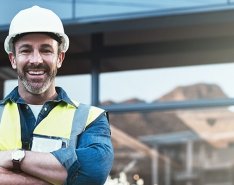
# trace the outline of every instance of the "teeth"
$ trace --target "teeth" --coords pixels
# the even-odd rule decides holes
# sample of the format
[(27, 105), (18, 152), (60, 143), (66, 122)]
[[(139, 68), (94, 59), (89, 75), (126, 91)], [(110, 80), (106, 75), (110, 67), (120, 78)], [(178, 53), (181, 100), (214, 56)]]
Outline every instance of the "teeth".
[(44, 71), (29, 71), (27, 72), (31, 75), (40, 75), (44, 74)]

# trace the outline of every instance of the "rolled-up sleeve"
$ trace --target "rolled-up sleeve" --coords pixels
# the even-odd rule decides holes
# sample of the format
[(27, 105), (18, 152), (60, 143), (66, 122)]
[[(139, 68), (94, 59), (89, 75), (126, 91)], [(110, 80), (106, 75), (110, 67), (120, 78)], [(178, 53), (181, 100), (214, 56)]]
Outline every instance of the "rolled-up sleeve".
[(52, 153), (62, 164), (66, 168), (68, 172), (67, 185), (103, 185), (111, 169), (114, 157), (113, 146), (112, 148), (110, 127), (107, 119), (105, 115), (101, 115), (92, 123), (90, 125), (83, 133), (79, 135), (77, 148), (76, 150), (67, 148), (68, 149), (63, 149), (56, 151)]

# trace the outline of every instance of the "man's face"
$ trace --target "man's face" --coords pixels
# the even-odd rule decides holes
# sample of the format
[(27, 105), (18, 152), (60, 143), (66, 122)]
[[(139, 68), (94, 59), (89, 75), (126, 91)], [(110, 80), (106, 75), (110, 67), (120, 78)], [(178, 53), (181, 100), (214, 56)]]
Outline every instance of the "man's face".
[(40, 34), (34, 33), (36, 34), (28, 34), (20, 38), (15, 44), (15, 55), (11, 54), (9, 56), (13, 68), (17, 70), (19, 81), (19, 88), (23, 87), (29, 92), (33, 94), (42, 94), (50, 88), (54, 88), (54, 80), (57, 73), (57, 69), (60, 68), (64, 57), (64, 53), (58, 53), (58, 44), (55, 40), (48, 36), (44, 34)]

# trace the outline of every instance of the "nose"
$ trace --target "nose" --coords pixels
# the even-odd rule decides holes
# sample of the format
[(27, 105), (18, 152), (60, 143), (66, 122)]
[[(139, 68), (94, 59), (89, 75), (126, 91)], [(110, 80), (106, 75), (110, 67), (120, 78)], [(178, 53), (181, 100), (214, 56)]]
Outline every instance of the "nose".
[(43, 62), (42, 56), (41, 55), (39, 51), (38, 50), (34, 50), (34, 51), (31, 55), (30, 59), (30, 63), (38, 64)]

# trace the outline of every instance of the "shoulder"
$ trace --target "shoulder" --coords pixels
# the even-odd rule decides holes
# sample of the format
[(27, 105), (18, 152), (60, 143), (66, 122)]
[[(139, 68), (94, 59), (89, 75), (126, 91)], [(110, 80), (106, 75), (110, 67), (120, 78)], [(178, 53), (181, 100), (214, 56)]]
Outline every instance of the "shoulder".
[(106, 113), (106, 111), (104, 109), (94, 106), (78, 102), (74, 100), (72, 100), (73, 104), (75, 105), (77, 109), (80, 109), (85, 112), (88, 111), (88, 116), (87, 121), (91, 123), (92, 122), (101, 115)]
[(88, 117), (87, 119), (87, 123), (91, 123), (93, 122), (102, 116), (106, 114), (106, 111), (105, 110), (98, 107), (92, 106), (90, 106), (89, 111)]
[(90, 106), (89, 114), (87, 119), (86, 128), (86, 129), (90, 127), (95, 128), (99, 127), (100, 128), (108, 128), (109, 130), (109, 124), (108, 115), (107, 111), (98, 107), (92, 106)]
[(107, 114), (106, 110), (103, 109), (98, 107), (89, 105), (87, 104), (79, 103), (73, 100), (73, 101), (76, 106), (78, 110), (79, 108), (84, 115), (88, 114), (87, 115), (87, 119), (85, 127), (87, 127), (102, 118), (103, 119), (107, 118)]

